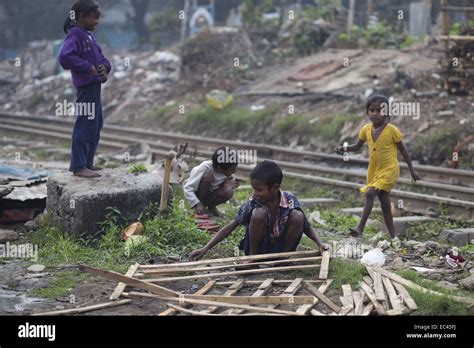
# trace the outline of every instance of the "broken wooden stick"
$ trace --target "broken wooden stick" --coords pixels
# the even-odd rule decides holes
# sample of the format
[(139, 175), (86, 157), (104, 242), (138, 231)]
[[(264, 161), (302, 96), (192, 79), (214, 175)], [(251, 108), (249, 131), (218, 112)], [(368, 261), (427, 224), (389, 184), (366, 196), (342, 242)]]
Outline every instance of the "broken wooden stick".
[(392, 283), (390, 279), (384, 276), (382, 279), (383, 282), (393, 309), (395, 310), (399, 310), (403, 311), (405, 308), (400, 301), (400, 300), (397, 295)]
[(444, 296), (454, 301), (469, 304), (474, 304), (474, 298), (464, 297), (449, 295), (438, 292), (424, 288), (421, 286), (413, 282), (380, 267), (374, 267), (373, 269), (381, 274), (386, 277), (400, 284), (421, 292), (426, 294), (430, 294), (440, 296)]
[(402, 298), (405, 303), (409, 309), (414, 310), (418, 309), (418, 307), (417, 305), (406, 289), (400, 284), (394, 281), (393, 283), (392, 283), (397, 290), (399, 294)]
[(249, 311), (264, 313), (271, 313), (287, 315), (296, 316), (301, 316), (298, 313), (289, 311), (260, 307), (247, 305), (243, 305), (221, 302), (201, 300), (192, 299), (183, 297), (164, 297), (157, 295), (146, 293), (131, 292), (129, 293), (123, 293), (123, 297), (136, 298), (149, 298), (181, 303), (180, 304), (188, 303), (198, 305), (211, 306), (215, 306), (227, 308), (234, 308), (243, 309)]
[[(294, 281), (292, 280), (275, 280), (271, 283), (274, 285), (281, 285), (290, 284)], [(260, 284), (265, 281), (263, 279), (261, 280), (247, 280), (246, 279), (245, 284), (250, 285), (256, 285)], [(318, 280), (305, 280), (308, 282), (312, 284), (324, 283), (328, 282), (332, 282), (332, 279), (324, 280), (316, 279)], [(216, 281), (216, 286), (226, 286), (230, 285), (235, 282), (231, 281), (218, 281), (217, 283)]]
[[(122, 282), (120, 282), (112, 294), (109, 299), (111, 300), (115, 300), (119, 298), (123, 291), (125, 290), (126, 284)], [(139, 264), (138, 263), (134, 263), (136, 264), (130, 266), (125, 276), (129, 277), (133, 277), (139, 266)]]
[[(273, 278), (270, 278), (265, 280), (251, 296), (256, 297), (262, 296), (270, 289), (272, 284), (274, 280)], [(229, 309), (225, 311), (224, 310), (223, 314), (230, 315), (238, 315), (244, 312), (245, 311), (241, 309), (235, 310), (237, 309)]]
[(111, 271), (102, 270), (100, 269), (85, 265), (80, 265), (79, 268), (80, 270), (98, 275), (103, 277), (109, 279), (125, 283), (125, 284), (135, 286), (141, 289), (146, 290), (154, 294), (163, 296), (167, 296), (178, 297), (179, 295), (178, 293), (169, 289), (134, 278), (130, 277)]
[[(189, 309), (176, 305), (168, 303), (167, 306), (171, 307), (173, 309), (172, 310), (181, 312), (197, 316), (224, 316), (227, 314), (222, 313), (216, 314), (203, 311), (197, 311)], [(282, 314), (266, 313), (252, 313), (246, 315), (253, 316), (282, 316)], [(242, 314), (245, 315), (247, 314)]]
[[(198, 295), (202, 295), (206, 294), (215, 284), (216, 282), (215, 280), (211, 280), (207, 283), (194, 294)], [(171, 308), (168, 309), (158, 314), (158, 316), (166, 316), (174, 314), (176, 311), (175, 309)], [(185, 305), (185, 307), (187, 306), (189, 305)]]
[[(249, 264), (229, 264), (229, 265), (214, 266), (208, 267), (198, 267), (186, 268), (182, 267), (176, 268), (177, 267), (145, 270), (143, 272), (144, 275), (153, 274), (167, 274), (180, 273), (201, 272), (205, 272), (214, 270), (218, 270), (230, 268), (244, 268), (249, 266)], [(316, 261), (321, 259), (321, 257), (310, 257), (306, 258), (299, 258), (280, 260), (274, 261), (256, 262), (250, 264), (252, 266), (268, 266), (282, 264), (290, 263), (303, 262)]]
[(249, 270), (245, 270), (228, 272), (215, 273), (192, 275), (188, 276), (174, 277), (165, 277), (161, 278), (147, 279), (147, 282), (152, 283), (156, 283), (176, 281), (183, 280), (195, 279), (208, 278), (223, 277), (240, 275), (249, 274), (256, 274), (276, 272), (280, 272), (296, 270), (308, 269), (319, 268), (319, 265), (302, 265), (298, 266), (278, 267)]
[(168, 205), (169, 185), (169, 181), (171, 172), (171, 168), (172, 162), (176, 155), (176, 151), (170, 151), (167, 156), (165, 160), (165, 167), (163, 180), (161, 190), (161, 195), (159, 211), (162, 216), (166, 214), (168, 210)]
[(259, 255), (243, 256), (224, 258), (214, 259), (195, 261), (180, 263), (161, 264), (151, 265), (141, 265), (139, 269), (153, 269), (158, 268), (181, 267), (185, 267), (203, 265), (217, 264), (222, 263), (231, 263), (233, 262), (238, 263), (244, 261), (252, 261), (270, 259), (279, 259), (295, 257), (302, 256), (312, 256), (317, 255), (320, 253), (314, 249), (310, 251), (288, 252), (282, 253), (260, 254)]
[[(300, 306), (297, 310), (297, 313), (304, 314), (306, 315), (312, 310), (315, 305), (319, 300), (319, 299), (315, 297), (315, 300), (313, 304), (309, 304)], [(318, 290), (322, 293), (324, 294), (332, 282), (332, 280), (326, 280), (319, 288)]]
[(306, 289), (329, 307), (335, 312), (338, 313), (341, 311), (341, 308), (332, 301), (326, 296), (313, 286), (309, 283), (305, 281), (304, 284)]
[(322, 254), (322, 259), (319, 277), (320, 279), (324, 279), (324, 280), (328, 278), (329, 265), (330, 257), (330, 252), (328, 251), (324, 251)]
[(126, 304), (132, 302), (129, 298), (124, 300), (116, 301), (98, 304), (79, 308), (69, 309), (54, 311), (39, 313), (32, 314), (32, 316), (54, 316), (74, 314), (89, 312), (103, 309)]
[(365, 282), (361, 281), (359, 283), (360, 288), (364, 291), (366, 295), (370, 300), (378, 313), (381, 315), (387, 315), (387, 314), (383, 305), (378, 302), (373, 291), (372, 290)]
[(269, 305), (296, 304), (294, 305), (313, 304), (314, 302), (314, 296), (293, 296), (289, 295), (271, 296), (236, 296), (214, 295), (202, 295), (186, 294), (181, 296), (181, 298), (201, 300), (208, 301), (228, 303), (238, 304), (253, 305), (263, 305), (267, 304)]

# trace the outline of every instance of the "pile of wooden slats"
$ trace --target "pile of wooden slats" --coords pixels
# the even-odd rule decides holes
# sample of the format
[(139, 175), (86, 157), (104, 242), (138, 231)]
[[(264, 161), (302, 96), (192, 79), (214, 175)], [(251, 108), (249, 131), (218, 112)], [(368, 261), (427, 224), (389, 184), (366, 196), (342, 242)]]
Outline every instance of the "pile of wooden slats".
[[(336, 302), (325, 294), (332, 281), (328, 276), (330, 253), (325, 251), (322, 256), (318, 256), (316, 251), (300, 252), (260, 255), (170, 264), (148, 265), (133, 264), (125, 275), (84, 265), (79, 268), (83, 270), (119, 282), (112, 294), (109, 302), (85, 307), (38, 314), (39, 315), (62, 315), (82, 313), (130, 303), (136, 299), (149, 299), (161, 301), (169, 307), (158, 315), (164, 316), (178, 314), (209, 316), (242, 315), (287, 315), (296, 316), (313, 315), (317, 316), (330, 315), (403, 315), (417, 309), (417, 305), (405, 287), (426, 293), (448, 297), (453, 300), (469, 304), (474, 304), (473, 298), (446, 295), (426, 289), (387, 270), (380, 267), (367, 267), (368, 275), (359, 282), (357, 291), (348, 284), (342, 285), (342, 294)], [(179, 293), (171, 289), (177, 281), (194, 280), (207, 278), (207, 283), (194, 293), (190, 294)], [(319, 278), (309, 280), (302, 277), (294, 279), (276, 279), (274, 276), (286, 271), (319, 268)], [(234, 279), (238, 276), (265, 273), (270, 276), (263, 279)], [(169, 288), (162, 285), (169, 284)]]

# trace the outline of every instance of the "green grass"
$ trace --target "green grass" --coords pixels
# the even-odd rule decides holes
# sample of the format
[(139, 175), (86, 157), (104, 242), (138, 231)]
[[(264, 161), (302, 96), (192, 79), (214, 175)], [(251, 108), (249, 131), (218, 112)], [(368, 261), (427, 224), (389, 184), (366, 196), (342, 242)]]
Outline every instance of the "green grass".
[(131, 165), (128, 170), (128, 173), (132, 174), (136, 174), (143, 173), (147, 172), (147, 169), (145, 165), (140, 163), (136, 163), (136, 164)]
[(221, 110), (216, 110), (206, 105), (207, 106), (202, 106), (190, 111), (186, 116), (185, 122), (182, 123), (180, 127), (182, 131), (186, 131), (201, 132), (206, 131), (210, 128), (215, 130), (222, 129), (234, 132), (243, 132), (251, 130), (260, 125), (264, 125), (271, 122), (273, 115), (277, 112), (278, 108), (277, 106), (269, 107), (263, 110), (255, 112), (246, 107), (237, 107), (231, 106)]
[(358, 288), (358, 282), (362, 280), (365, 275), (367, 275), (365, 267), (360, 263), (356, 261), (347, 260), (340, 258), (331, 258), (329, 268), (329, 273), (328, 278), (333, 280), (330, 286), (331, 289), (336, 289), (340, 290), (342, 285), (346, 284), (350, 284), (353, 289)]
[[(406, 288), (419, 308), (410, 314), (415, 315), (467, 315), (468, 313), (466, 305), (462, 303), (456, 302), (444, 296), (425, 294), (417, 290)], [(395, 272), (406, 279), (410, 280), (419, 285), (425, 288), (439, 292), (447, 295), (464, 296), (470, 296), (466, 292), (450, 289), (440, 286), (434, 282), (423, 278), (414, 270), (400, 270)]]

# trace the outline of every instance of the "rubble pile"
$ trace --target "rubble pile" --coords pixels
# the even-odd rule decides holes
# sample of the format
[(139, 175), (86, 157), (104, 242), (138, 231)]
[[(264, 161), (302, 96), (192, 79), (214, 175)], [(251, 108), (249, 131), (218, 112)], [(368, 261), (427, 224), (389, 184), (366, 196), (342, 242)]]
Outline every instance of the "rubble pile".
[(228, 91), (232, 91), (235, 87), (242, 83), (244, 79), (251, 77), (246, 74), (251, 66), (257, 59), (252, 52), (252, 43), (244, 31), (234, 28), (221, 27), (211, 29), (210, 31), (202, 32), (191, 38), (184, 43), (182, 47), (182, 74), (183, 80), (187, 81), (190, 85), (197, 87), (203, 87), (207, 89), (219, 89)]
[[(170, 86), (174, 85), (180, 78), (180, 69), (181, 59), (175, 54), (168, 51), (158, 51), (142, 53), (128, 53), (121, 55), (114, 55), (110, 57), (114, 67), (108, 82), (103, 87), (103, 105), (108, 117), (118, 120), (125, 120), (132, 114), (145, 114), (149, 109), (158, 104), (161, 98), (166, 99), (169, 94)], [(0, 88), (0, 98), (7, 100), (2, 111), (11, 113), (20, 112), (27, 112), (40, 115), (55, 114), (57, 103), (74, 102), (76, 98), (69, 71), (61, 71), (57, 74), (46, 65), (34, 64), (35, 56), (30, 56), (28, 66), (36, 66), (35, 73), (28, 73), (25, 78), (20, 79), (21, 69), (16, 70), (17, 79), (11, 77), (12, 69), (7, 69), (9, 75), (1, 73), (4, 69), (0, 70), (0, 80), (4, 82)]]

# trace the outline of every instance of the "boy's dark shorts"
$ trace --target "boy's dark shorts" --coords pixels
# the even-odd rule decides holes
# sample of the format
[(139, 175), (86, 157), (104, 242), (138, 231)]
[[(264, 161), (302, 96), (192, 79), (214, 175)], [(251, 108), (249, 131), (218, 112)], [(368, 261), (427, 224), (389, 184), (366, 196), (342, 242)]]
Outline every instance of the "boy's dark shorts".
[[(286, 227), (282, 232), (280, 229), (280, 234), (279, 238), (270, 238), (270, 234), (266, 234), (262, 239), (258, 248), (258, 254), (262, 254), (277, 253), (284, 252), (284, 243), (286, 231)], [(244, 238), (239, 245), (239, 249), (244, 251), (245, 255), (250, 255), (250, 245), (249, 230), (247, 226)], [(303, 233), (301, 235), (290, 250), (295, 252), (301, 240)]]

